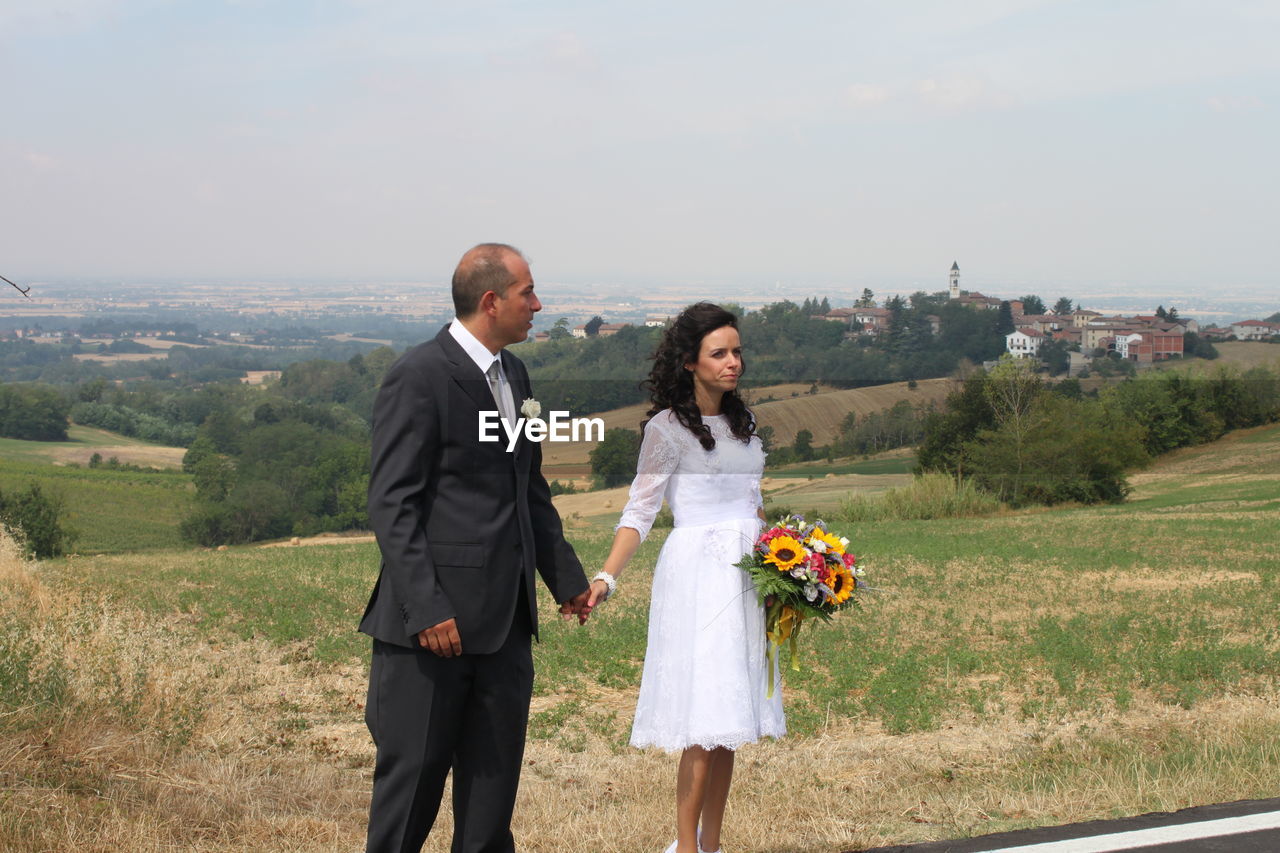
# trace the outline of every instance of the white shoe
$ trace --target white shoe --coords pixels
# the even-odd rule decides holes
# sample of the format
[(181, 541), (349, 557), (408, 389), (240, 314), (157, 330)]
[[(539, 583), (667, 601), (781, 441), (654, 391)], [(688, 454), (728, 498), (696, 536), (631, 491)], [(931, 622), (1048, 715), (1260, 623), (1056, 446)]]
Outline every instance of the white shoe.
[(702, 848), (701, 841), (701, 830), (699, 826), (697, 833), (697, 848), (700, 853), (723, 853), (722, 848), (717, 848), (717, 851), (706, 851)]
[(665, 853), (675, 853), (678, 847), (678, 840), (672, 842), (670, 846), (666, 849)]

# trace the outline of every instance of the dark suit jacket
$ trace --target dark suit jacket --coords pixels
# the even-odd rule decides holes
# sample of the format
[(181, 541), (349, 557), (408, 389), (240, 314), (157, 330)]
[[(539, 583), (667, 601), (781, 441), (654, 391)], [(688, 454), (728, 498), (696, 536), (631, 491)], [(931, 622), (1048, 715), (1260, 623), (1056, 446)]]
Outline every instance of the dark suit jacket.
[[(410, 350), (389, 369), (375, 403), (368, 513), (382, 553), (380, 574), (359, 629), (384, 642), (416, 648), (416, 633), (452, 617), (456, 620), (464, 653), (492, 653), (504, 643), (518, 606), (527, 608), (536, 636), (537, 628), (534, 576), (535, 567), (558, 603), (573, 597), (588, 587), (579, 559), (563, 536), (562, 525), (541, 470), (541, 444), (522, 439), (509, 454), (504, 431), (500, 442), (479, 442), (479, 412), (497, 410), (486, 379), (445, 327), (434, 339)], [(501, 361), (516, 404), (533, 395), (525, 366), (504, 350)]]

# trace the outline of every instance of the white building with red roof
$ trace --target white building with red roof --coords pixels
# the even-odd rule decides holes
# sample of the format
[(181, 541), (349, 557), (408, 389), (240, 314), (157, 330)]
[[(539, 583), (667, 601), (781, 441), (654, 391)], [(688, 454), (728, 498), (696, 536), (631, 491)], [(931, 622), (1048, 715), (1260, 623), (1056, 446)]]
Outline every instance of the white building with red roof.
[(1033, 328), (1024, 327), (1006, 335), (1006, 350), (1016, 358), (1036, 358), (1041, 345), (1045, 339), (1045, 334)]

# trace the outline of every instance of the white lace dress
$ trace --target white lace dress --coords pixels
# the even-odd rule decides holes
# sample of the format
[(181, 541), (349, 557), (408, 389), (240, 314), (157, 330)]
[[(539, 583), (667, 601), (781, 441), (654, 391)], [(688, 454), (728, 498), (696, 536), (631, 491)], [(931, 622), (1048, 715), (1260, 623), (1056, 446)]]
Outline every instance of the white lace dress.
[(667, 410), (656, 415), (645, 428), (636, 477), (618, 525), (635, 528), (645, 539), (665, 497), (674, 514), (675, 526), (662, 547), (655, 569), (648, 627), (648, 644), (630, 744), (678, 751), (690, 746), (737, 748), (765, 736), (779, 737), (786, 733), (780, 686), (768, 700), (763, 609), (747, 574), (734, 565), (749, 549), (762, 528), (758, 515), (764, 454), (758, 437), (745, 444), (731, 434), (725, 416), (703, 417), (717, 443), (711, 452), (703, 449), (695, 436)]

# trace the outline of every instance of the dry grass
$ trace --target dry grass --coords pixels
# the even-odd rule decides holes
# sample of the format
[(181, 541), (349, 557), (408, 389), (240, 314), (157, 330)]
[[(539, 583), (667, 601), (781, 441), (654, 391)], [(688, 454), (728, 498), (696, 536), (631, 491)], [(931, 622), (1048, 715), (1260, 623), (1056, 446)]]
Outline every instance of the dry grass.
[[(1189, 618), (1200, 627), (1173, 635), (1175, 643), (1255, 644), (1267, 655), (1280, 651), (1273, 620), (1258, 618), (1275, 594), (1274, 508), (1222, 508), (1223, 488), (1272, 476), (1280, 430), (1237, 433), (1218, 445), (1180, 452), (1140, 476), (1133, 507), (1076, 508), (957, 522), (871, 526), (853, 534), (865, 547), (872, 580), (892, 591), (822, 636), (835, 658), (787, 681), (788, 716), (809, 733), (742, 749), (725, 839), (726, 850), (759, 853), (823, 853), (1270, 795), (1280, 787), (1280, 689), (1265, 669), (1236, 680), (1211, 675), (1194, 702), (1171, 699), (1160, 683), (1110, 685), (1108, 670), (1079, 671), (1075, 692), (1060, 691), (1046, 661), (1020, 652), (1040, 620), (1152, 618), (1176, 628)], [(0, 542), (0, 774), (0, 851), (334, 851), (361, 847), (373, 752), (361, 718), (366, 681), (362, 662), (318, 660), (307, 642), (236, 638), (192, 611), (135, 609), (122, 591), (113, 601), (91, 595), (90, 571), (113, 575), (139, 570), (125, 557), (62, 564), (58, 574), (21, 560), (10, 542)], [(578, 678), (548, 653), (601, 657), (646, 608), (647, 567), (637, 565), (621, 594), (586, 631), (549, 625), (540, 653), (540, 681), (515, 827), (519, 850), (621, 853), (663, 849), (670, 840), (675, 758), (625, 747), (637, 690), (631, 682)], [(887, 663), (914, 653), (942, 656), (954, 652), (977, 662), (971, 670), (921, 674), (944, 700), (930, 724), (897, 730), (859, 704), (881, 672), (832, 692), (818, 669), (850, 670), (872, 655)], [(1202, 499), (1217, 501), (1217, 512), (1159, 502), (1209, 479)], [(448, 808), (426, 850), (448, 850)], [(32, 660), (32, 676), (15, 680), (12, 661)], [(246, 555), (301, 554), (285, 550), (243, 549)], [(212, 588), (198, 601), (216, 604)], [(1122, 703), (1112, 691), (1131, 687)]]
[[(852, 495), (878, 495), (890, 489), (904, 486), (911, 482), (910, 474), (828, 474), (812, 480), (796, 478), (771, 478), (767, 476), (761, 481), (761, 489), (769, 505), (789, 506), (797, 510), (836, 511), (842, 500)], [(571, 523), (579, 519), (618, 518), (626, 503), (630, 486), (557, 496), (552, 501), (564, 519)]]
[(1219, 353), (1219, 358), (1212, 361), (1199, 363), (1199, 365), (1210, 370), (1217, 364), (1232, 364), (1244, 369), (1261, 366), (1272, 366), (1280, 364), (1280, 346), (1271, 343), (1252, 341), (1228, 341), (1213, 344)]

